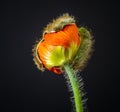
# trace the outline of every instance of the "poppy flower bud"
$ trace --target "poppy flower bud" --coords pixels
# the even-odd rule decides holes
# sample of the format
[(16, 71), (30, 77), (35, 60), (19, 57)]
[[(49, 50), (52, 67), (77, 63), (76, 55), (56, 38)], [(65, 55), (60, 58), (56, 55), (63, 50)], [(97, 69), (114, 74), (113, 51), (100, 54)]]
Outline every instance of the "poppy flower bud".
[[(34, 60), (38, 68), (43, 71), (45, 67), (46, 68), (49, 70), (54, 72), (55, 73), (60, 74), (62, 71), (63, 65), (67, 62), (69, 62), (72, 67), (77, 70), (78, 69), (82, 68), (82, 67), (88, 58), (91, 50), (92, 42), (91, 36), (88, 30), (82, 27), (83, 28), (79, 28), (76, 26), (74, 18), (68, 15), (69, 14), (63, 14), (65, 15), (61, 16), (55, 20), (53, 20), (53, 22), (48, 24), (46, 28), (45, 28), (43, 32), (43, 36), (41, 40), (34, 46), (33, 52)], [(83, 64), (81, 65), (78, 64)]]

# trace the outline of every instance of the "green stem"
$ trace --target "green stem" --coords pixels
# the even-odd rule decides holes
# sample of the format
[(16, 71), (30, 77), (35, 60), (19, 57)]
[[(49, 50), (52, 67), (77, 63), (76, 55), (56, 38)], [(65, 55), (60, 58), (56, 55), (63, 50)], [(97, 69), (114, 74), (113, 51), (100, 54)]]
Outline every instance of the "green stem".
[(68, 75), (72, 89), (74, 97), (75, 106), (76, 110), (76, 112), (83, 112), (82, 100), (81, 95), (81, 90), (80, 92), (78, 81), (72, 68), (71, 69), (68, 63), (65, 63), (64, 66), (64, 68)]

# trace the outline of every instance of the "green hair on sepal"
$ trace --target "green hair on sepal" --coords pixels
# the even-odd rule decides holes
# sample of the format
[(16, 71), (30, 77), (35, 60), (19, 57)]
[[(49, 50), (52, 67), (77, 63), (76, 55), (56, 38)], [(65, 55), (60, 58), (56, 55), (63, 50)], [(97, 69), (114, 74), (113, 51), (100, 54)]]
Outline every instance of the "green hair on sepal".
[(71, 66), (75, 71), (80, 71), (85, 67), (87, 63), (90, 58), (93, 51), (93, 48), (94, 40), (92, 35), (88, 29), (84, 27), (81, 27), (77, 30), (79, 30), (79, 32), (81, 39), (81, 43), (79, 48), (74, 59), (73, 58), (73, 62), (70, 63), (72, 63)]

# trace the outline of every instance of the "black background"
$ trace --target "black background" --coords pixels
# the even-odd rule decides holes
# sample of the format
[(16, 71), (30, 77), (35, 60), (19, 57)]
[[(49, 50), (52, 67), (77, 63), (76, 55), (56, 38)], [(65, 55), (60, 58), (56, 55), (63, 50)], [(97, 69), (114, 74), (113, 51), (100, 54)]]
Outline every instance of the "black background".
[(8, 111), (17, 112), (70, 112), (72, 108), (71, 103), (69, 99), (70, 95), (67, 89), (65, 80), (63, 75), (57, 75), (49, 71), (42, 72), (38, 70), (34, 64), (32, 54), (32, 47), (37, 39), (41, 38), (43, 28), (53, 19), (64, 13), (68, 12), (70, 14), (76, 16), (77, 26), (86, 26), (91, 29), (95, 40), (96, 41), (94, 47), (95, 50), (91, 59), (88, 65), (81, 74), (83, 78), (84, 82), (84, 88), (87, 93), (86, 98), (88, 98), (87, 105), (89, 112), (114, 112), (119, 111), (118, 102), (118, 93), (119, 87), (118, 83), (119, 73), (117, 73), (118, 69), (119, 69), (117, 63), (119, 58), (118, 57), (119, 47), (118, 49), (119, 39), (119, 31), (118, 27), (119, 21), (119, 7), (117, 2), (103, 1), (91, 1), (81, 0), (79, 1), (73, 0), (45, 1), (38, 1), (40, 2), (30, 1), (27, 2), (23, 1), (4, 1), (0, 3), (0, 28), (1, 26), (0, 33), (0, 55), (2, 56), (0, 62), (1, 67), (0, 78), (0, 112), (10, 112)]

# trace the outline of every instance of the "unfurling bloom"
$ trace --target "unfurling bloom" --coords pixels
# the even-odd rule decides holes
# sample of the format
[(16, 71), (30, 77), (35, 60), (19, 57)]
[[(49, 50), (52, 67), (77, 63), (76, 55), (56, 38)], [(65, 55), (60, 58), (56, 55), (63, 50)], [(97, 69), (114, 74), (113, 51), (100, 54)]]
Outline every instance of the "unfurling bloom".
[(34, 46), (33, 52), (34, 60), (38, 68), (43, 71), (45, 67), (46, 68), (51, 71), (52, 71), (57, 74), (60, 74), (63, 70), (63, 65), (68, 62), (70, 62), (69, 63), (75, 71), (80, 70), (82, 69), (89, 58), (92, 50), (92, 44), (93, 42), (89, 31), (85, 28), (84, 27), (78, 28), (75, 22), (75, 21), (74, 17), (69, 16), (68, 14), (63, 14), (65, 15), (61, 16), (55, 20), (53, 20), (53, 22), (48, 24), (46, 28), (45, 28), (43, 32), (43, 36), (41, 40)]

